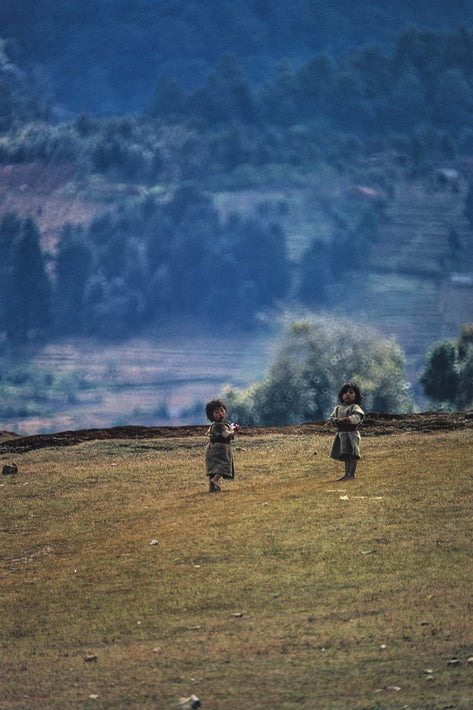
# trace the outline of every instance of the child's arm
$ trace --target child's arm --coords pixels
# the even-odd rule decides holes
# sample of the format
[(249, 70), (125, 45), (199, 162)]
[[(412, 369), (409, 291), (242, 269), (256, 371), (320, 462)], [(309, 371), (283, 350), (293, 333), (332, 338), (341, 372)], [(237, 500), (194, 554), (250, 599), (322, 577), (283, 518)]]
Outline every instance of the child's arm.
[(353, 409), (349, 416), (348, 415), (347, 419), (351, 424), (357, 425), (361, 423), (363, 421), (364, 417), (364, 412), (357, 404), (353, 405)]
[(233, 439), (235, 438), (235, 434), (240, 430), (240, 426), (237, 424), (232, 423), (232, 424), (229, 425), (230, 431), (232, 433), (230, 433), (228, 438)]
[(230, 442), (234, 438), (235, 434), (239, 429), (238, 425), (231, 425), (227, 422), (219, 422), (213, 424), (212, 429), (211, 436), (211, 440), (213, 438), (220, 442), (224, 439), (223, 444), (226, 441)]
[(336, 426), (338, 419), (337, 415), (338, 413), (338, 406), (334, 408), (334, 409), (330, 415), (327, 423), (333, 425), (331, 426)]
[(337, 420), (339, 422), (344, 422), (349, 423), (356, 426), (362, 422), (364, 417), (364, 413), (362, 409), (356, 405), (355, 405), (353, 410), (350, 415), (344, 417)]

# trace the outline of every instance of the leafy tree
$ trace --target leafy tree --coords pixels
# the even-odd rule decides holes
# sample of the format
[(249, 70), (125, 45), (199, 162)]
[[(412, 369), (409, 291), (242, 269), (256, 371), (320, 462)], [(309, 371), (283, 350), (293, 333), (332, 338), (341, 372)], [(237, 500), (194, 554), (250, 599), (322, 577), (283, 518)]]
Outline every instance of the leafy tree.
[(436, 120), (440, 125), (452, 128), (467, 125), (472, 113), (473, 104), (471, 98), (471, 87), (461, 71), (458, 69), (450, 69), (441, 73), (437, 79), (435, 93), (433, 101), (434, 115)]
[(5, 330), (8, 319), (9, 291), (11, 277), (13, 266), (13, 245), (21, 230), (21, 221), (16, 213), (6, 213), (3, 217), (0, 223), (0, 243), (2, 246), (2, 259), (0, 263), (0, 330)]
[(302, 258), (301, 265), (301, 279), (298, 291), (298, 299), (307, 306), (312, 305), (320, 306), (326, 303), (326, 292), (327, 286), (331, 278), (331, 272), (329, 248), (325, 242), (318, 239), (314, 239)]
[(61, 331), (80, 332), (82, 319), (82, 304), (86, 285), (92, 271), (94, 261), (91, 244), (84, 235), (84, 229), (80, 226), (76, 227), (67, 223), (62, 230), (56, 251), (54, 299), (54, 314), (56, 327)]
[(413, 67), (409, 66), (397, 77), (393, 81), (392, 88), (387, 94), (381, 115), (384, 125), (388, 128), (394, 128), (403, 132), (409, 132), (412, 127), (412, 119), (414, 115), (417, 122), (424, 121), (430, 112), (424, 84), (417, 70)]
[(299, 112), (298, 108), (299, 104), (300, 86), (298, 76), (293, 70), (289, 62), (285, 61), (278, 64), (275, 75), (271, 82), (265, 82), (261, 88), (259, 95), (259, 102), (262, 114), (267, 122), (280, 126), (289, 126), (295, 123), (298, 119)]
[(8, 338), (13, 342), (20, 342), (29, 338), (32, 333), (38, 332), (51, 324), (51, 285), (48, 277), (40, 244), (40, 234), (34, 219), (28, 218), (18, 223), (19, 229), (12, 242), (10, 260), (10, 267), (6, 282), (4, 321)]
[(424, 389), (425, 394), (432, 399), (437, 406), (446, 406), (460, 409), (473, 406), (473, 324), (463, 326), (460, 337), (455, 340), (445, 340), (434, 343), (427, 353), (426, 359), (420, 381)]
[(473, 228), (473, 182), (470, 181), (465, 199), (464, 211), (464, 215), (465, 215), (469, 222), (471, 227)]
[(256, 114), (255, 99), (252, 88), (246, 79), (244, 73), (233, 54), (225, 54), (219, 58), (213, 70), (208, 74), (204, 86), (196, 90), (189, 99), (190, 110), (203, 118), (210, 124), (214, 124), (236, 120), (247, 122), (254, 121)]
[(147, 113), (152, 116), (170, 116), (182, 114), (186, 108), (186, 98), (183, 90), (179, 82), (175, 78), (165, 75), (160, 77), (157, 84), (151, 101), (147, 109)]
[[(0, 37), (0, 131), (7, 131), (15, 123), (21, 124), (36, 119), (48, 117), (48, 111), (45, 105), (40, 102), (37, 95), (37, 87), (32, 79), (18, 63), (15, 50), (15, 42)], [(0, 18), (0, 28), (4, 29)]]
[(427, 353), (425, 366), (421, 376), (420, 381), (424, 389), (425, 394), (438, 403), (445, 402), (451, 404), (455, 403), (458, 395), (459, 387), (459, 378), (457, 368), (457, 352), (455, 343), (447, 341), (434, 344)]
[(313, 120), (315, 116), (320, 116), (326, 109), (326, 103), (332, 87), (336, 70), (335, 64), (332, 58), (326, 55), (317, 55), (308, 61), (298, 72), (298, 82), (304, 97), (300, 107), (303, 116)]
[(398, 345), (392, 340), (385, 339), (375, 330), (365, 327), (356, 326), (350, 321), (309, 317), (290, 323), (283, 334), (279, 349), (265, 379), (242, 393), (231, 389), (224, 393), (229, 415), (243, 424), (268, 426), (294, 424), (327, 417), (336, 402), (336, 395), (342, 383), (349, 379), (356, 379), (366, 398), (365, 408), (393, 412), (406, 411), (411, 407), (404, 376), (404, 356)]
[(232, 124), (219, 134), (218, 138), (215, 142), (216, 151), (220, 166), (220, 169), (228, 170), (232, 170), (239, 164), (248, 162), (251, 155), (253, 147), (243, 126), (236, 124)]
[(400, 32), (397, 41), (395, 56), (395, 63), (397, 67), (403, 68), (407, 66), (413, 66), (418, 68), (422, 68), (424, 61), (424, 48), (423, 35), (414, 24), (409, 24)]
[[(233, 214), (224, 228), (225, 240), (229, 247), (227, 254), (232, 254), (234, 262), (233, 276), (235, 292), (235, 300), (239, 302), (243, 301), (242, 307), (247, 308), (253, 313), (257, 310), (269, 306), (277, 299), (282, 299), (287, 291), (289, 283), (289, 263), (287, 257), (285, 234), (277, 224), (270, 224), (267, 228), (258, 220), (254, 218), (243, 219)], [(247, 302), (248, 290), (248, 285), (252, 285), (254, 299), (252, 304)], [(246, 291), (246, 297), (240, 290)]]

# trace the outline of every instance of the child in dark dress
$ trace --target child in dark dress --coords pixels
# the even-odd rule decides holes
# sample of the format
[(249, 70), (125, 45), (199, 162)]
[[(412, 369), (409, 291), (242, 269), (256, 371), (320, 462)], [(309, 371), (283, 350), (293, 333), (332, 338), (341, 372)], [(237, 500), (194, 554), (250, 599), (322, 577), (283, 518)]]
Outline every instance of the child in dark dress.
[(220, 492), (221, 488), (218, 481), (223, 477), (225, 479), (233, 479), (235, 474), (234, 469), (233, 455), (231, 444), (236, 432), (240, 428), (236, 425), (230, 425), (226, 420), (226, 406), (222, 400), (213, 400), (206, 404), (206, 415), (211, 424), (207, 432), (209, 440), (205, 453), (206, 471), (209, 481), (209, 492)]

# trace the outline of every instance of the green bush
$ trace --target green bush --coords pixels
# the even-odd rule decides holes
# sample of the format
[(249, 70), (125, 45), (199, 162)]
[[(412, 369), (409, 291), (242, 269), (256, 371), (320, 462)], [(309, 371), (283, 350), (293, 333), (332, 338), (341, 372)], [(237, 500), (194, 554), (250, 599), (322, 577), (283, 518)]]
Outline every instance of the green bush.
[(404, 355), (394, 340), (385, 338), (372, 328), (341, 319), (309, 316), (289, 323), (281, 338), (279, 349), (265, 379), (242, 392), (228, 388), (224, 393), (229, 416), (240, 424), (251, 426), (283, 426), (327, 418), (336, 401), (339, 388), (347, 380), (356, 380), (365, 396), (364, 407), (366, 411), (402, 412), (411, 409), (411, 402), (404, 376)]
[(473, 406), (473, 324), (463, 326), (459, 339), (453, 340), (445, 340), (435, 343), (428, 351), (420, 381), (425, 393), (438, 407), (460, 409), (468, 408)]

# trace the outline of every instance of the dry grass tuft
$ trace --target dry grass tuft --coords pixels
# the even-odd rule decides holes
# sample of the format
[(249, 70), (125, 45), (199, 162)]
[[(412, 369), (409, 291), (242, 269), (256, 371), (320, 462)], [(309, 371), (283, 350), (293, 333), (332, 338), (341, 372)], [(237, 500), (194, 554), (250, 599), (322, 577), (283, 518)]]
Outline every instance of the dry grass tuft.
[(19, 473), (0, 482), (2, 546), (0, 591), (3, 605), (0, 704), (1, 710), (85, 708), (173, 708), (181, 696), (198, 695), (204, 708), (364, 710), (408, 708), (468, 710), (473, 696), (471, 529), (471, 431), (417, 434), (364, 437), (357, 481), (338, 484), (341, 467), (328, 458), (331, 436), (267, 434), (239, 440), (235, 447), (237, 478), (218, 495), (208, 495), (203, 466), (204, 442), (195, 437), (159, 440), (87, 442), (74, 447), (32, 451), (16, 456)]

